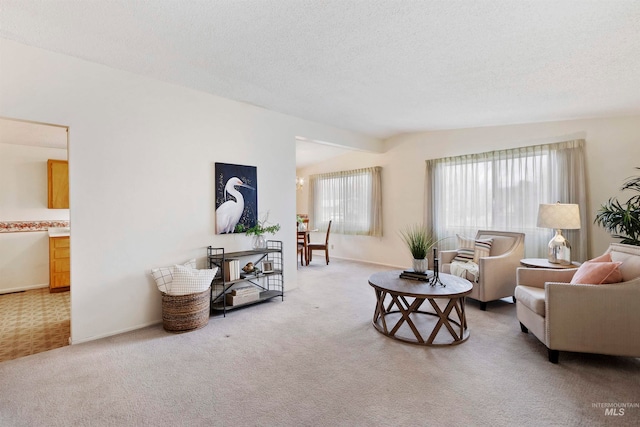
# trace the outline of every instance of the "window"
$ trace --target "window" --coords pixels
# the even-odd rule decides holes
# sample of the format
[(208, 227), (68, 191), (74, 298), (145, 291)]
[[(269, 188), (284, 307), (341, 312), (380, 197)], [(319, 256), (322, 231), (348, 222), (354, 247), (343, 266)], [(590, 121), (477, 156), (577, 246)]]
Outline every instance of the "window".
[[(582, 230), (563, 230), (572, 244), (572, 258), (577, 259), (586, 259), (586, 227), (586, 199), (583, 140), (571, 141), (432, 160), (427, 160), (427, 196), (432, 209), (427, 213), (427, 222), (432, 224), (434, 233), (440, 238), (460, 234), (473, 237), (479, 229), (525, 232), (525, 251), (529, 257), (546, 257), (547, 244), (553, 235), (553, 230), (536, 227), (538, 208), (540, 203), (577, 203), (580, 207)], [(455, 245), (455, 239), (448, 239), (446, 246)]]
[(331, 231), (341, 234), (382, 236), (381, 177), (381, 166), (354, 170), (314, 175), (310, 176), (310, 187), (311, 215), (310, 220), (311, 226), (321, 231), (326, 231), (329, 221), (332, 221)]

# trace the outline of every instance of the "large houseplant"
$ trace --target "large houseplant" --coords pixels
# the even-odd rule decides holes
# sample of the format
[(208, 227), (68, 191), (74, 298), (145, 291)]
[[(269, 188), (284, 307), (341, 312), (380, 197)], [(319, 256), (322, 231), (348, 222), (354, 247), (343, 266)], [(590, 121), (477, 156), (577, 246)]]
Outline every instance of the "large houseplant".
[(633, 196), (625, 203), (620, 203), (615, 197), (609, 199), (607, 203), (602, 205), (598, 211), (594, 222), (603, 227), (612, 234), (613, 237), (622, 239), (620, 243), (640, 246), (640, 176), (637, 176), (628, 178), (621, 188), (622, 191), (629, 190), (639, 193)]
[(426, 227), (421, 224), (414, 224), (406, 227), (400, 231), (400, 236), (407, 245), (413, 257), (413, 267), (414, 271), (422, 273), (426, 271), (428, 267), (428, 263), (427, 258), (428, 252), (433, 246), (437, 242)]

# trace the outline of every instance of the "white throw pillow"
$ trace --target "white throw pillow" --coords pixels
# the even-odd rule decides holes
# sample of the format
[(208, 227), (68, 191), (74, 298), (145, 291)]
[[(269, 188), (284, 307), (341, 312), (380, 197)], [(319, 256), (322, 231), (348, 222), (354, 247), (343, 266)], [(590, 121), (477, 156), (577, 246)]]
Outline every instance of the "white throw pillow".
[(460, 262), (467, 262), (471, 261), (477, 264), (479, 263), (479, 258), (490, 256), (490, 252), (493, 241), (493, 238), (483, 239), (478, 239), (468, 238), (457, 234), (458, 246), (458, 252), (454, 260)]
[(458, 247), (456, 256), (453, 261), (456, 261), (464, 263), (474, 260), (475, 242), (474, 238), (468, 238), (457, 234)]
[[(161, 292), (168, 293), (171, 288), (171, 284), (173, 279), (172, 271), (172, 267), (162, 267), (160, 268), (156, 268), (151, 270), (151, 274), (155, 281), (158, 288)], [(192, 259), (183, 264), (186, 267), (196, 269), (196, 259)]]
[(484, 257), (489, 257), (493, 241), (492, 237), (487, 239), (479, 239), (475, 240), (474, 257), (473, 261), (477, 264), (479, 264), (479, 258)]
[(218, 269), (216, 268), (199, 270), (180, 265), (173, 265), (172, 270), (173, 280), (168, 294), (174, 296), (181, 295), (185, 295), (202, 292), (208, 289), (212, 282)]

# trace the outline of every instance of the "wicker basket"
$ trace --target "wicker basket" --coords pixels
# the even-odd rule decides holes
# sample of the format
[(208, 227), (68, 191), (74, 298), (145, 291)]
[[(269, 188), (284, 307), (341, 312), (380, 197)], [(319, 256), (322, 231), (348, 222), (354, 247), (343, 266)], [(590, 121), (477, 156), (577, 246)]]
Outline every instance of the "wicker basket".
[(186, 332), (202, 328), (208, 324), (210, 313), (210, 288), (202, 292), (185, 295), (175, 296), (162, 293), (162, 310), (163, 326), (166, 331), (173, 332)]

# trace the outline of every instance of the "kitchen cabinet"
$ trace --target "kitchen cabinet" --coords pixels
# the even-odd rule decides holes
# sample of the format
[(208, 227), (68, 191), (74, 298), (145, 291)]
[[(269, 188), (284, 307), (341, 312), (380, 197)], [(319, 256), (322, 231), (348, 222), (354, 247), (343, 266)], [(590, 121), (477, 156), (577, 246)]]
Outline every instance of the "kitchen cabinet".
[(55, 160), (49, 159), (47, 163), (48, 189), (48, 209), (69, 209), (69, 190), (68, 167), (68, 161), (64, 160)]
[(51, 293), (67, 291), (70, 289), (70, 236), (64, 236), (62, 237), (49, 237), (49, 289)]

